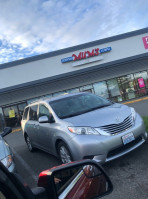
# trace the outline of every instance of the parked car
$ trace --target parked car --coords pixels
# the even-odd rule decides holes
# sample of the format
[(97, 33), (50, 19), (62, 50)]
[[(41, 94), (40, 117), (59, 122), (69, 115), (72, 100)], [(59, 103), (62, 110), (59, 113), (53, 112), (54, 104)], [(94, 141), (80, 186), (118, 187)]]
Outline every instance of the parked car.
[[(78, 162), (70, 163), (66, 165), (62, 165), (42, 172), (39, 176), (38, 183), (38, 187), (31, 189), (28, 187), (26, 183), (22, 180), (18, 174), (10, 173), (0, 162), (0, 198), (15, 199), (73, 199), (88, 199), (99, 198), (107, 194), (112, 193), (113, 187), (111, 182), (108, 176), (101, 166), (95, 162), (90, 160), (85, 160)], [(58, 176), (60, 178), (58, 182), (56, 178)], [(91, 172), (95, 169), (95, 173)], [(87, 168), (87, 173), (86, 171)], [(92, 187), (93, 184), (93, 189)]]
[(0, 135), (0, 162), (2, 162), (5, 167), (11, 172), (16, 172), (16, 168), (13, 158), (13, 154), (11, 149), (7, 142), (4, 139), (4, 137), (10, 133), (11, 133), (12, 129), (8, 127), (6, 127), (2, 133)]
[(147, 135), (143, 121), (139, 114), (135, 112), (135, 110), (125, 105), (114, 103), (101, 97), (88, 93), (77, 93), (73, 94), (69, 94), (53, 98), (38, 101), (31, 104), (26, 107), (24, 113), (21, 123), (25, 140), (30, 151), (33, 151), (36, 147), (59, 157), (64, 164), (65, 163), (72, 161), (84, 159), (93, 159), (101, 163), (107, 162), (123, 155), (133, 150), (141, 145), (145, 142)]

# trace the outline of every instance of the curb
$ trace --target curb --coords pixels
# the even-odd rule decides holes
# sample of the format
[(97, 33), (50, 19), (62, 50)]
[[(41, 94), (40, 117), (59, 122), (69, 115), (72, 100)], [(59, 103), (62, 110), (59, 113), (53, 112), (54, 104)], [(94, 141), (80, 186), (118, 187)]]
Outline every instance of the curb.
[(12, 133), (20, 131), (22, 131), (22, 129), (20, 128), (16, 129), (14, 129), (13, 128)]
[(140, 99), (129, 101), (130, 102), (125, 102), (122, 104), (127, 104), (134, 103), (146, 100), (148, 100), (148, 97), (145, 97)]

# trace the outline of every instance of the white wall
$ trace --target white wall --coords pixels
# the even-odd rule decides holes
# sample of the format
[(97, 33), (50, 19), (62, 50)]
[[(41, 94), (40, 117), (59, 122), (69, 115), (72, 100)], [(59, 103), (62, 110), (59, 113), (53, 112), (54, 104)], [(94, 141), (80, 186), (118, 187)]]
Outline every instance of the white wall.
[[(89, 48), (80, 50), (57, 56), (27, 63), (4, 69), (0, 69), (0, 89), (9, 87), (28, 82), (45, 78), (50, 77), (57, 75), (62, 74), (69, 72), (74, 71), (93, 66), (125, 58), (141, 54), (148, 52), (148, 49), (145, 49), (143, 44), (142, 37), (147, 36), (148, 36), (148, 32), (147, 34), (143, 34), (116, 41), (103, 44), (97, 46), (93, 46)], [(92, 51), (92, 49), (97, 48), (101, 49), (102, 48), (108, 47), (110, 46), (112, 47), (112, 51), (106, 53), (98, 56), (103, 56), (103, 59), (98, 61), (74, 67), (71, 65), (75, 62), (61, 63), (61, 58), (71, 57), (73, 53), (77, 55), (80, 53), (78, 52), (83, 52), (88, 50)], [(93, 58), (89, 58), (90, 60)]]

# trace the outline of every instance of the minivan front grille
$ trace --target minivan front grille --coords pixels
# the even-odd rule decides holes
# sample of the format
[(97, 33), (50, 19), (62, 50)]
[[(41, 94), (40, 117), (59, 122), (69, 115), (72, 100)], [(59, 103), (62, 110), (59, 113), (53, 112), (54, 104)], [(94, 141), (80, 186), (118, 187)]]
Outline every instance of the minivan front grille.
[(125, 118), (123, 122), (116, 124), (112, 124), (99, 127), (100, 129), (108, 133), (113, 134), (117, 134), (122, 132), (132, 127), (133, 125), (132, 115), (130, 115), (126, 118)]

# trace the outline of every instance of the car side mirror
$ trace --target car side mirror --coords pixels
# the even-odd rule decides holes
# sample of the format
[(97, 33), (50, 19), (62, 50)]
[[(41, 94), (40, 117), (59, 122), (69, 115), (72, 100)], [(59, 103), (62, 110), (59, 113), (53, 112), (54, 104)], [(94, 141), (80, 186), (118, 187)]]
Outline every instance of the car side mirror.
[(40, 122), (38, 123), (54, 123), (55, 121), (52, 115), (48, 116), (50, 117), (44, 116), (39, 117), (38, 121)]
[(47, 116), (43, 116), (39, 117), (38, 121), (40, 122), (38, 123), (49, 123), (49, 120)]
[(110, 193), (113, 189), (112, 183), (102, 167), (92, 160), (85, 160), (77, 162), (71, 163), (70, 163), (63, 165), (44, 171), (40, 173), (38, 182), (38, 186), (44, 187), (49, 195), (53, 197), (53, 198), (62, 199), (60, 198), (71, 199), (84, 198), (91, 199), (95, 198), (102, 197), (105, 195)]
[(2, 138), (3, 137), (7, 135), (12, 132), (12, 128), (10, 127), (5, 127), (3, 131), (3, 133), (1, 133)]

